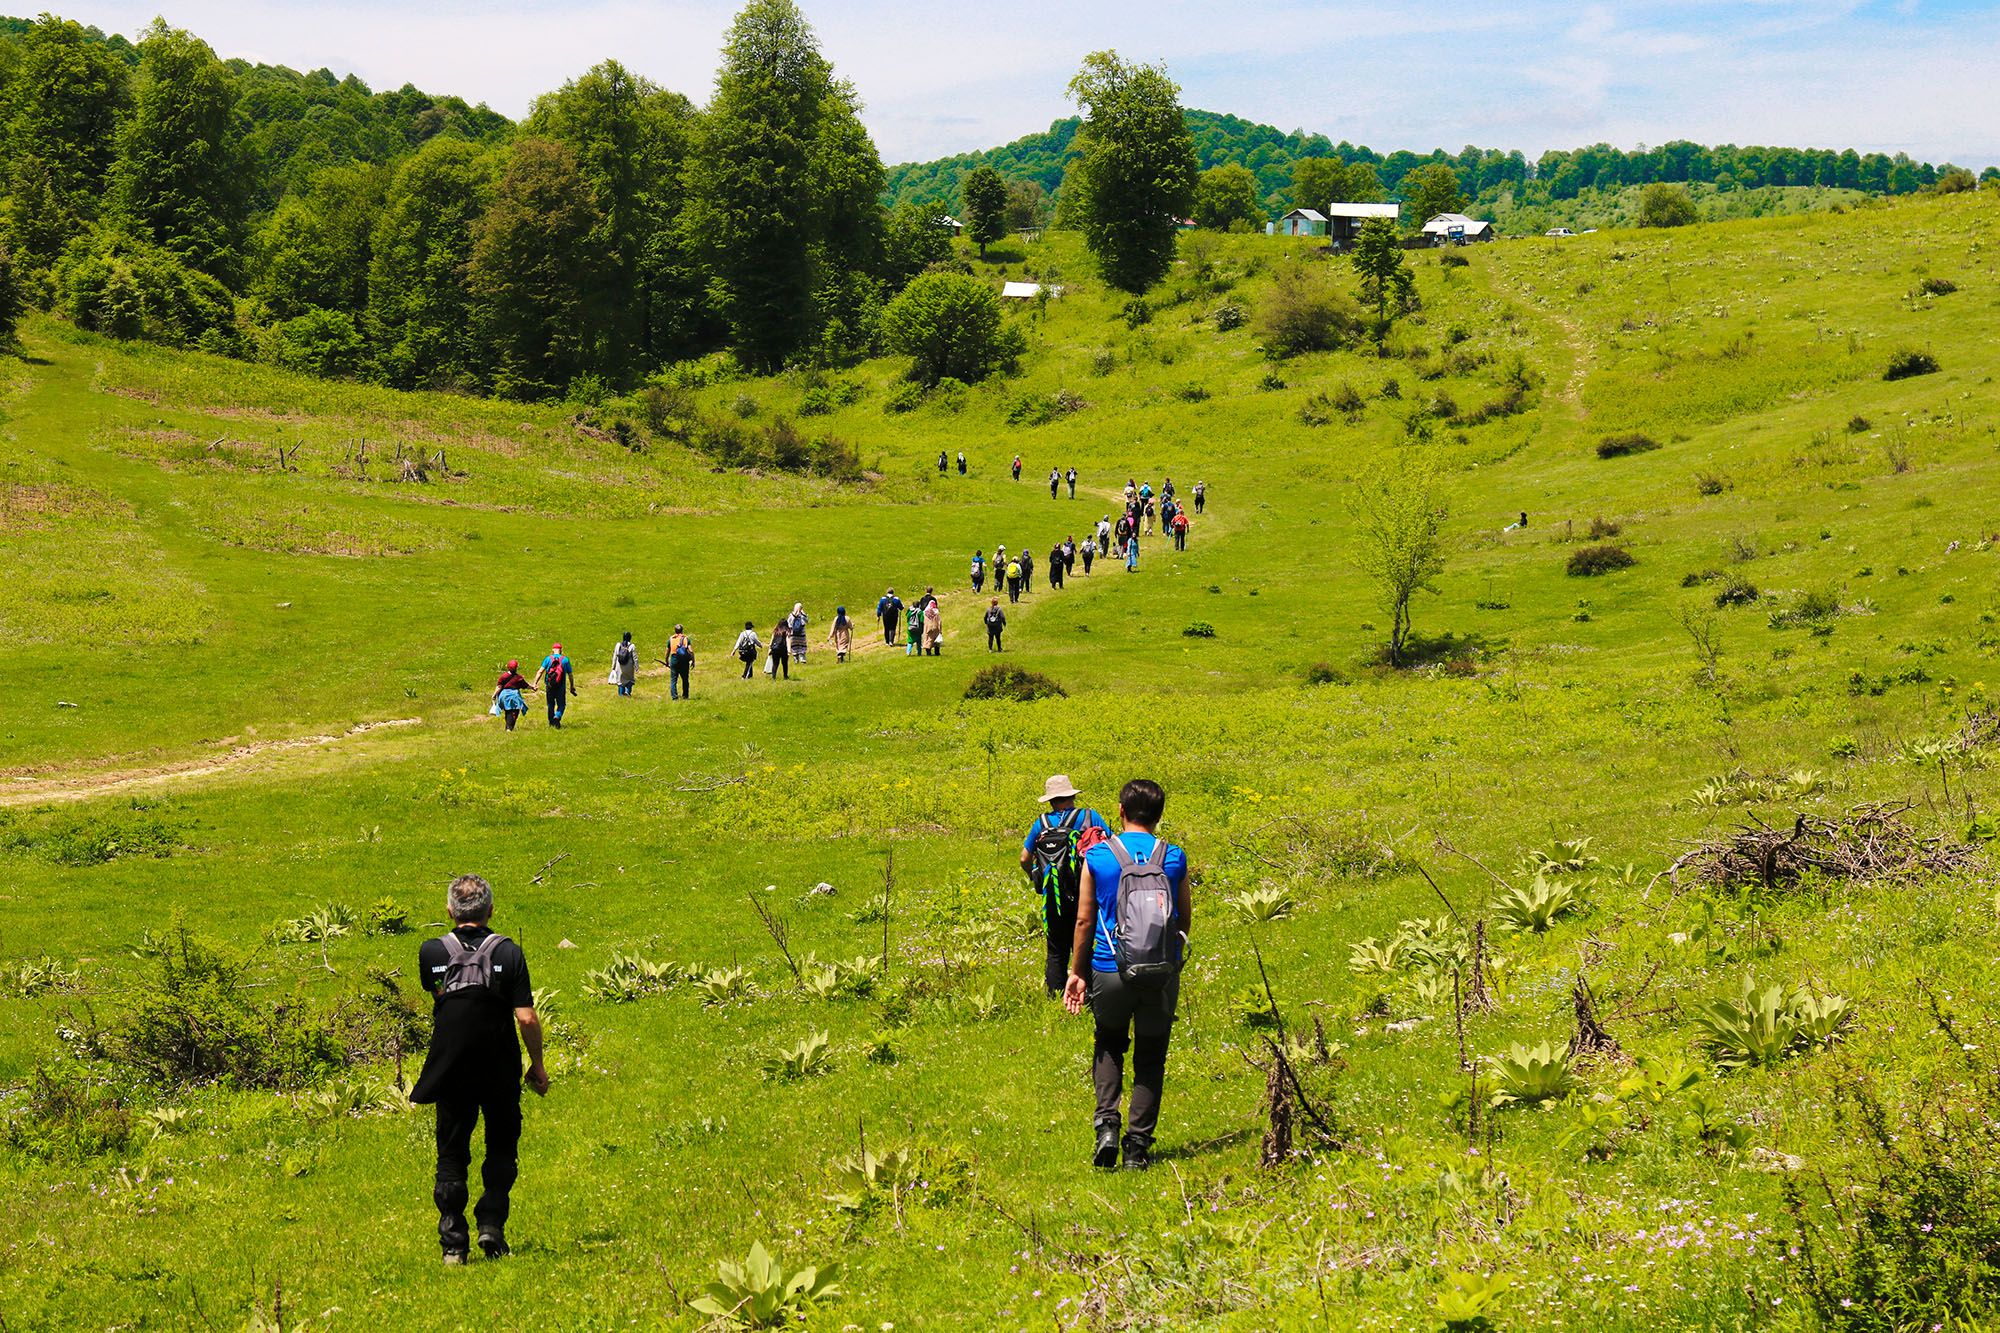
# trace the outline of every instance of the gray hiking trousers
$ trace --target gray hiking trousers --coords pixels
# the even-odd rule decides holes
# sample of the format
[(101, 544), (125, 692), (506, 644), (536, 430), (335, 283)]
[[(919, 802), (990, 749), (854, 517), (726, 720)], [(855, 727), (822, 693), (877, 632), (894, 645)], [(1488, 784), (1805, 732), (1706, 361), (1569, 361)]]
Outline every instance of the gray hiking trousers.
[(1156, 1130), (1168, 1045), (1178, 1000), (1178, 975), (1153, 986), (1129, 987), (1116, 971), (1092, 970), (1089, 993), (1095, 1026), (1093, 1062), (1093, 1079), (1097, 1104), (1095, 1122), (1099, 1129), (1119, 1126), (1127, 1045), (1133, 1046), (1133, 1083), (1125, 1139), (1150, 1148)]

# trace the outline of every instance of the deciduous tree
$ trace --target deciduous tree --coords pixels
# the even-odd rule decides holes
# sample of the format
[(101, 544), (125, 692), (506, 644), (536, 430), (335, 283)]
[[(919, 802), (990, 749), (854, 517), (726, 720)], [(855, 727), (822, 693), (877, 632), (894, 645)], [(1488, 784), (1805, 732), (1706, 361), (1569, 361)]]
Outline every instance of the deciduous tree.
[(966, 230), (971, 240), (979, 246), (981, 259), (985, 259), (987, 246), (1006, 235), (1007, 185), (992, 167), (983, 165), (968, 173), (961, 186)]
[(1413, 227), (1418, 227), (1439, 214), (1462, 212), (1465, 204), (1457, 174), (1449, 164), (1439, 162), (1417, 168), (1405, 177), (1402, 186), (1408, 220)]
[(478, 225), (470, 263), (470, 283), (493, 388), (504, 397), (537, 398), (560, 392), (574, 376), (588, 369), (591, 320), (586, 304), (595, 282), (596, 255), (590, 241), (601, 221), (568, 146), (532, 136), (516, 142), (491, 206)]
[(1227, 163), (1201, 173), (1196, 188), (1193, 219), (1197, 226), (1218, 231), (1226, 231), (1239, 222), (1251, 227), (1264, 221), (1264, 211), (1259, 196), (1256, 175), (1240, 164)]
[(1087, 114), (1077, 137), (1082, 154), (1071, 164), (1064, 183), (1064, 204), (1109, 284), (1126, 292), (1142, 293), (1164, 277), (1173, 262), (1178, 222), (1192, 210), (1198, 162), (1179, 100), (1179, 89), (1161, 66), (1128, 65), (1109, 50), (1088, 55), (1068, 91)]
[[(6, 182), (16, 202), (10, 235), (32, 264), (46, 265), (84, 221), (95, 217), (116, 152), (116, 122), (130, 100), (126, 65), (103, 42), (93, 41), (79, 24), (44, 14), (22, 38), (19, 63), (7, 85), (0, 138), (11, 166)], [(24, 210), (23, 193), (34, 196)]]
[(156, 18), (140, 44), (142, 63), (133, 113), (121, 132), (113, 189), (116, 214), (151, 240), (200, 270), (227, 279), (237, 266), (246, 212), (246, 172), (237, 152), (231, 122), (236, 96), (233, 78), (205, 42)]
[(893, 349), (912, 358), (911, 377), (928, 386), (947, 376), (966, 382), (976, 381), (1020, 355), (1025, 345), (1021, 333), (1005, 324), (998, 296), (988, 284), (963, 273), (929, 273), (916, 278), (885, 309), (882, 322), (885, 337)]
[(1642, 193), (1639, 214), (1639, 225), (1643, 227), (1673, 227), (1691, 224), (1696, 221), (1695, 207), (1686, 189), (1679, 185), (1661, 182), (1648, 185)]
[(1353, 490), (1350, 504), (1355, 521), (1354, 558), (1356, 565), (1375, 583), (1381, 608), (1391, 615), (1390, 664), (1399, 667), (1411, 625), (1411, 601), (1418, 592), (1437, 592), (1435, 581), (1444, 569), (1448, 543), (1442, 526), (1447, 518), (1440, 467), (1435, 452), (1427, 445), (1400, 448), (1391, 459), (1370, 471)]
[(461, 139), (438, 137), (428, 142), (398, 168), (373, 233), (366, 323), (381, 374), (389, 383), (404, 388), (455, 383), (470, 373), (475, 362), (466, 267), (471, 256), (476, 222), (484, 211), (491, 184), (489, 167), (483, 151)]

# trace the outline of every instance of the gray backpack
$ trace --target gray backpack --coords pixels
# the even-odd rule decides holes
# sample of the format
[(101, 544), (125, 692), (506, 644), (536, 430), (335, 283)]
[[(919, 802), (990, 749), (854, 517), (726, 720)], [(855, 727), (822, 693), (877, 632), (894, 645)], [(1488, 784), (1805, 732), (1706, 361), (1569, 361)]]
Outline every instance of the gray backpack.
[(447, 958), (443, 980), (435, 994), (440, 997), (462, 990), (482, 987), (492, 990), (494, 969), (493, 955), (499, 945), (507, 941), (507, 937), (496, 933), (490, 934), (475, 947), (468, 948), (452, 931), (440, 938), (446, 950)]
[(1158, 838), (1144, 859), (1134, 859), (1120, 835), (1108, 839), (1108, 845), (1120, 868), (1113, 914), (1115, 929), (1111, 942), (1120, 975), (1127, 983), (1151, 983), (1163, 981), (1179, 973), (1180, 963), (1177, 941), (1175, 889), (1163, 866), (1169, 844)]

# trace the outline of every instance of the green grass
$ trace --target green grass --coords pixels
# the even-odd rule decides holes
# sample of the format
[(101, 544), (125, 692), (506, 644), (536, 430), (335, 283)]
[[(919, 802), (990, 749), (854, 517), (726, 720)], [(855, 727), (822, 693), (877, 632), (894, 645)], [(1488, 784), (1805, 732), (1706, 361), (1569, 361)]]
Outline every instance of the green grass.
[[(1649, 883), (1693, 838), (1747, 816), (1694, 795), (1717, 776), (1821, 775), (1749, 808), (1775, 825), (1866, 799), (1913, 798), (1923, 824), (1954, 832), (1989, 798), (1985, 754), (1908, 762), (1904, 741), (1951, 732), (1984, 703), (2000, 611), (1991, 553), (1999, 319), (1982, 198), (1471, 249), (1465, 270), (1417, 258), (1424, 312), (1372, 349), (1266, 362), (1251, 334), (1195, 318), (1227, 300), (1255, 307), (1285, 241), (1215, 242), (1209, 279), (1178, 272), (1136, 331), (1061, 235), (986, 266), (1060, 278), (1019, 377), (971, 387), (959, 408), (883, 409), (902, 367), (886, 359), (843, 370), (860, 395), (810, 424), (856, 442), (875, 479), (853, 486), (721, 472), (664, 440), (635, 455), (573, 425), (574, 411), (391, 394), (30, 327), (6, 397), (0, 512), (11, 701), (0, 738), (0, 962), (53, 958), (81, 975), (76, 989), (15, 998), (0, 1048), (0, 1111), (12, 1118), (83, 1012), (116, 1013), (150, 968), (129, 949), (176, 916), (245, 958), (263, 996), (329, 1003), (391, 968), (403, 984), (451, 874), (486, 873), (557, 1018), (550, 1099), (530, 1104), (509, 1265), (439, 1270), (428, 1198), (429, 1114), (330, 1115), (307, 1090), (189, 1093), (193, 1125), (106, 1155), (0, 1151), (0, 1303), (10, 1328), (238, 1326), (282, 1284), (287, 1324), (692, 1328), (684, 1301), (760, 1240), (787, 1264), (844, 1264), (830, 1327), (1426, 1327), (1447, 1273), (1498, 1271), (1516, 1283), (1491, 1310), (1502, 1328), (1797, 1327), (1780, 1163), (1844, 1170), (1833, 1090), (1871, 1069), (1897, 1101), (1956, 1060), (1917, 1007), (1919, 976), (1973, 1008), (1994, 977), (1988, 872), (1747, 901)], [(1168, 787), (1167, 827), (1204, 875), (1156, 1171), (1141, 1177), (1088, 1171), (1088, 1027), (1046, 1003), (1015, 850), (1046, 775), (1067, 771), (1097, 804), (1140, 773)], [(1445, 909), (1485, 915), (1495, 885), (1440, 837), (1514, 881), (1524, 853), (1582, 836), (1606, 863), (1637, 866), (1543, 936), (1495, 938), (1509, 962), (1498, 1009), (1465, 1024), (1471, 1057), (1567, 1039), (1579, 968), (1628, 1049), (1689, 1057), (1744, 1153), (1718, 1153), (1679, 1100), (1586, 1150), (1579, 1107), (1627, 1071), (1590, 1068), (1579, 1097), (1493, 1113), (1468, 1155), (1450, 994), (1347, 968), (1351, 946)], [(1342, 484), (1401, 443), (1413, 405), (1496, 399), (1517, 356), (1536, 385), (1525, 413), (1435, 432), (1453, 471), (1454, 556), (1416, 631), (1474, 643), (1473, 667), (1377, 668), (1387, 617), (1351, 565)], [(1134, 575), (1114, 562), (1011, 610), (1008, 661), (1053, 675), (1069, 696), (1016, 705), (960, 697), (986, 656), (964, 570), (971, 551), (1081, 537), (1130, 476), (1211, 491), (1185, 554), (1154, 537)], [(1855, 998), (1861, 1019), (1841, 1048), (1723, 1077), (1697, 1056), (1696, 1006), (1738, 992), (1744, 972)], [(1289, 1028), (1322, 1022), (1342, 1064), (1307, 1072), (1351, 1150), (1260, 1170), (1261, 1037), (1241, 1020), (1257, 947)], [(866, 616), (887, 585), (946, 592), (945, 657), (867, 651), (837, 667), (820, 642), (835, 603)], [(562, 639), (585, 685), (565, 730), (504, 733), (483, 712), (496, 667)], [(877, 900), (892, 853), (889, 996), (821, 1001), (794, 987), (750, 900), (784, 915), (795, 953), (845, 959), (882, 950)], [(749, 971), (747, 997), (710, 1008), (685, 984), (622, 1006), (588, 999), (583, 979), (619, 953)], [(813, 655), (791, 683), (739, 682), (725, 649), (746, 617), (763, 631), (796, 600), (813, 613)], [(600, 682), (621, 629), (653, 657), (678, 620), (700, 648), (693, 704), (669, 704), (660, 676), (619, 700)], [(1722, 611), (1717, 689), (1672, 616), (1705, 570), (1742, 574), (1768, 600)], [(412, 910), (413, 934), (280, 946), (271, 928), (334, 901), (361, 912), (383, 895)], [(923, 1185), (846, 1213), (832, 1163), (867, 1147), (915, 1151)], [(810, 386), (795, 375), (701, 389), (705, 410), (793, 414)], [(1574, 580), (1564, 564), (1596, 516), (1620, 523), (1633, 568)], [(405, 482), (349, 465), (360, 438), (376, 456), (440, 447), (463, 478)], [(767, 1082), (763, 1063), (816, 1031), (830, 1034), (829, 1074)], [(1041, 427), (1007, 426), (1009, 400), (1067, 390), (1088, 405)], [(1254, 925), (1221, 900), (1268, 883), (1290, 891), (1296, 912)], [(1777, 628), (1770, 615), (1828, 588), (1853, 615)], [(1884, 383), (1887, 356), (1903, 344), (1936, 349), (1940, 374)], [(1300, 406), (1347, 383), (1364, 406), (1309, 426)], [(185, 767), (214, 770), (72, 800), (69, 789)], [(1604, 461), (1598, 440), (1633, 430), (1663, 447)], [(1074, 463), (1080, 498), (1051, 501), (1039, 478)], [(969, 453), (972, 476), (935, 475), (937, 450)], [(1957, 293), (1912, 297), (1922, 275), (1951, 277)]]

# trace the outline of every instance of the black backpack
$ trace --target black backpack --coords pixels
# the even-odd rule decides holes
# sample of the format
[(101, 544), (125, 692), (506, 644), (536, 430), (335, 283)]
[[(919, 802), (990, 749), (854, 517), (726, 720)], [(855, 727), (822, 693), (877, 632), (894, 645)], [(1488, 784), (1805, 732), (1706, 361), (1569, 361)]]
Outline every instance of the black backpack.
[(1047, 919), (1052, 923), (1074, 919), (1078, 906), (1082, 857), (1077, 846), (1082, 811), (1073, 809), (1059, 813), (1047, 812), (1038, 817), (1035, 834), (1030, 846), (1029, 868), (1038, 889), (1043, 895)]
[(475, 947), (467, 947), (453, 931), (440, 938), (446, 950), (447, 959), (442, 981), (435, 993), (439, 998), (463, 990), (475, 988), (493, 989), (494, 954), (500, 944), (508, 942), (508, 937), (497, 933), (490, 934)]

